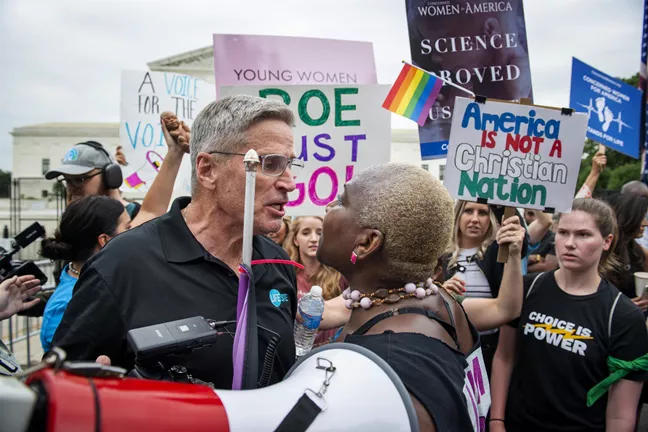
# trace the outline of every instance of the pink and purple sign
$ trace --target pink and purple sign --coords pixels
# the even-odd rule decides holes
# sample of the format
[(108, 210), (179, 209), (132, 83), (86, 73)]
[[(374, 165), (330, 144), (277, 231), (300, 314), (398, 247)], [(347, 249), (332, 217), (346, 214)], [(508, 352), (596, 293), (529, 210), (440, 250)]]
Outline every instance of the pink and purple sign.
[(284, 85), (312, 84), (329, 85), (352, 85), (377, 84), (377, 78), (372, 43), (364, 42), (300, 37), (214, 34), (213, 38), (214, 42), (214, 66), (217, 89), (222, 86), (263, 85), (273, 84)]

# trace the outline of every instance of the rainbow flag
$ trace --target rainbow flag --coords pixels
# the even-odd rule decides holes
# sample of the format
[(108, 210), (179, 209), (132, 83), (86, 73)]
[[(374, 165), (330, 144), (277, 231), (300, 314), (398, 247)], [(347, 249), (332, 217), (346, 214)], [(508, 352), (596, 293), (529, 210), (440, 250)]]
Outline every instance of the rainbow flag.
[(432, 75), (406, 63), (403, 68), (387, 96), (382, 106), (390, 111), (413, 120), (417, 122), (420, 126), (424, 126), (426, 120), (430, 109), (437, 97), (443, 84), (442, 80)]

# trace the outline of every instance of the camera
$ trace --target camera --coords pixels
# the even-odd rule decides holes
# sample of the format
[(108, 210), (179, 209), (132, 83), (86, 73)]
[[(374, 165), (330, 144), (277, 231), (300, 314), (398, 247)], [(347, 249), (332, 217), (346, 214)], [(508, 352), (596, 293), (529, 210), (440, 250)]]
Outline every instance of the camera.
[(38, 279), (42, 286), (49, 280), (33, 261), (12, 260), (13, 255), (25, 248), (39, 238), (44, 237), (45, 233), (44, 227), (37, 222), (35, 222), (14, 237), (11, 251), (8, 251), (0, 246), (0, 282), (8, 278), (16, 276), (32, 275)]

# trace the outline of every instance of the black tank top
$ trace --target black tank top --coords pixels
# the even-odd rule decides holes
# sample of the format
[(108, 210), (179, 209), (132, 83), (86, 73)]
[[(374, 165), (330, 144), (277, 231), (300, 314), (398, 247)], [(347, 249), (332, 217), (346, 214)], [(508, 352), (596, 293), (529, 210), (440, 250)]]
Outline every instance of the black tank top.
[[(475, 376), (477, 371), (470, 372), (473, 365), (467, 362), (467, 357), (461, 352), (455, 328), (455, 320), (448, 303), (443, 298), (451, 323), (447, 323), (432, 311), (416, 307), (396, 308), (375, 316), (352, 334), (346, 336), (345, 341), (362, 346), (374, 352), (386, 361), (399, 376), (408, 390), (425, 408), (433, 420), (438, 431), (483, 431), (484, 420), (479, 417), (485, 417), (490, 405), (490, 393), (487, 378), (485, 384)], [(435, 338), (418, 333), (396, 333), (388, 330), (381, 334), (365, 335), (377, 323), (392, 316), (406, 313), (421, 314), (439, 323), (448, 333), (456, 344), (456, 349)], [(476, 357), (478, 365), (481, 354), (479, 334), (468, 320), (469, 327), (475, 343), (468, 358)], [(489, 402), (484, 410), (480, 403), (479, 396), (475, 396), (475, 385), (479, 394), (479, 386), (487, 393), (482, 399)], [(481, 358), (481, 368), (486, 372)]]

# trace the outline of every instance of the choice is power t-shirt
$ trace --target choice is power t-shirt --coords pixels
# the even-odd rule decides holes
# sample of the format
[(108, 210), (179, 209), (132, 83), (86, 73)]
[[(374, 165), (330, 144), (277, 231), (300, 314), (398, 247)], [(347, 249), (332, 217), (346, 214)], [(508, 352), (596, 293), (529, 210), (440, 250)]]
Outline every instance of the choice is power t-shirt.
[[(524, 301), (518, 328), (518, 354), (510, 385), (506, 411), (507, 429), (518, 429), (508, 427), (510, 423), (526, 431), (604, 431), (607, 396), (600, 398), (590, 409), (586, 405), (586, 395), (589, 390), (609, 375), (606, 362), (608, 355), (625, 360), (633, 360), (648, 352), (648, 332), (643, 314), (627, 297), (623, 295), (609, 282), (602, 280), (596, 293), (585, 296), (576, 296), (568, 294), (558, 287), (553, 272), (541, 275)], [(524, 281), (526, 293), (529, 289), (536, 275), (528, 275)], [(629, 375), (626, 379), (643, 381), (646, 373)]]

